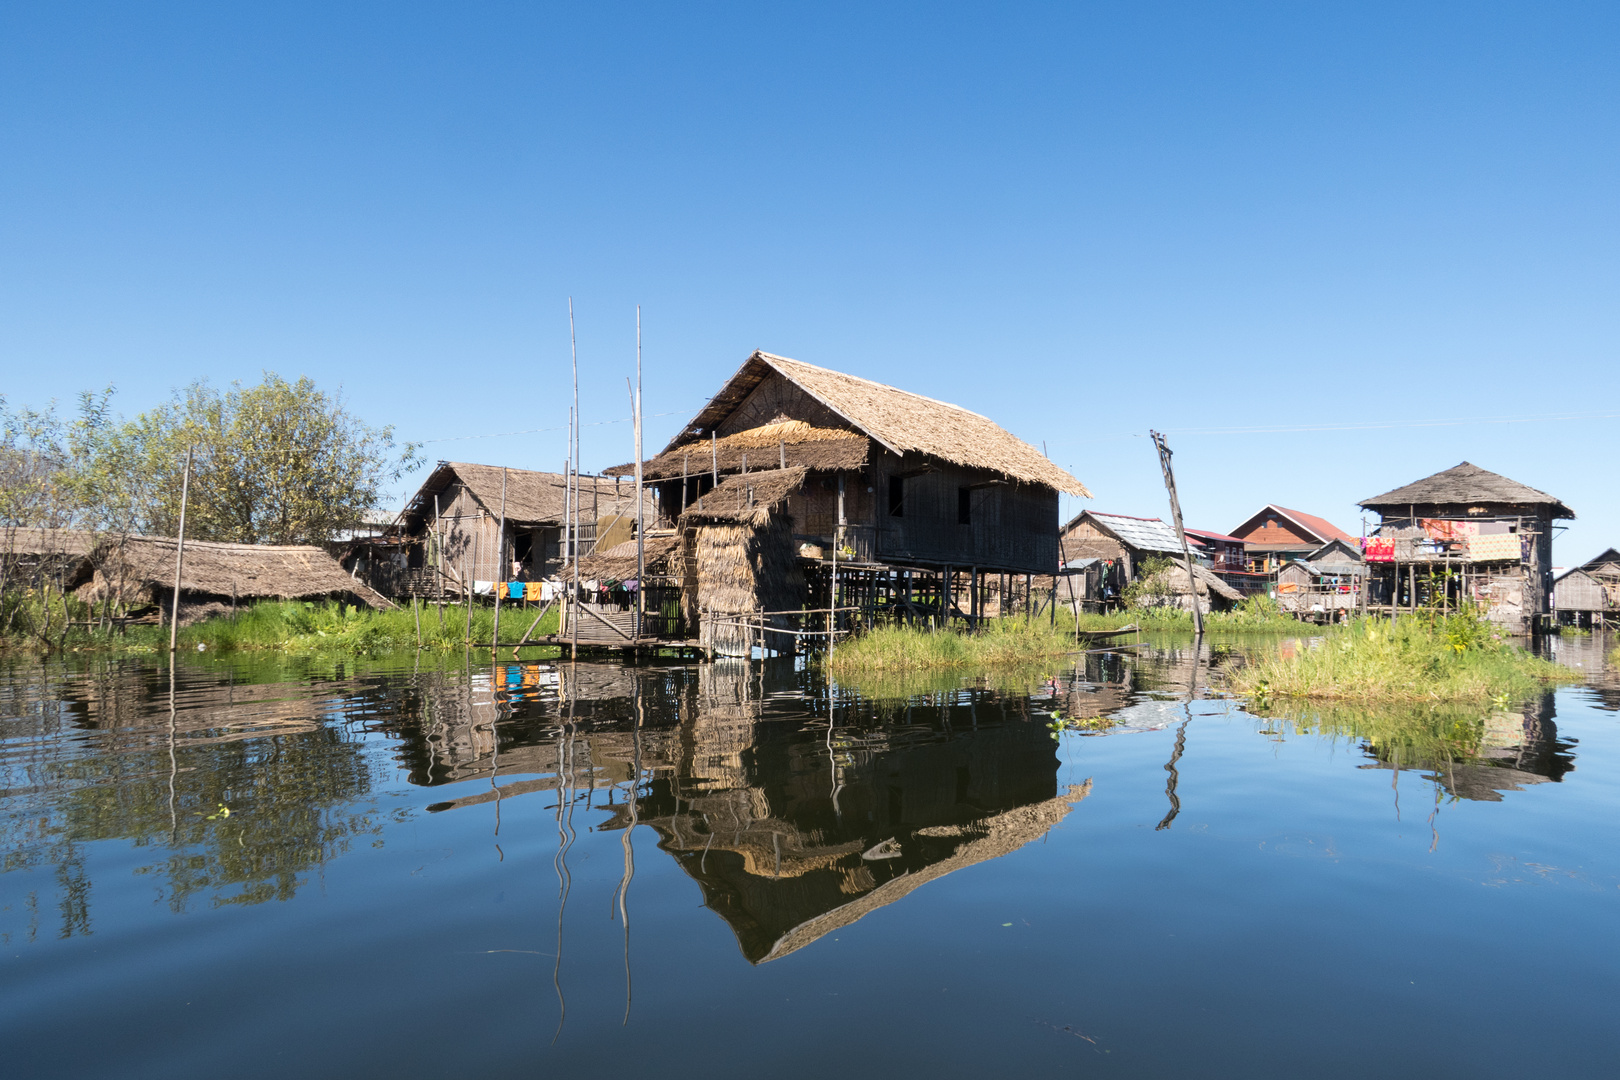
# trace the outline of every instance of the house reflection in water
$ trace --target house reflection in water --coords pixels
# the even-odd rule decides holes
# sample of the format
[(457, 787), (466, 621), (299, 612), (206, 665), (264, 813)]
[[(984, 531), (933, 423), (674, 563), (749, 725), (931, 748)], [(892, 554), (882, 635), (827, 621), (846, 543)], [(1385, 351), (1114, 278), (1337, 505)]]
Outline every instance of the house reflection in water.
[(497, 780), (489, 789), (431, 806), (436, 811), (490, 802), (529, 791), (562, 789), (566, 805), (579, 799), (611, 815), (597, 832), (644, 824), (701, 888), (705, 904), (728, 922), (746, 958), (756, 963), (783, 956), (953, 871), (1003, 855), (1045, 835), (1089, 792), (1091, 784), (1059, 785), (1057, 749), (1045, 725), (1016, 703), (965, 690), (890, 709), (865, 701), (837, 703), (830, 749), (826, 716), (805, 711), (826, 696), (805, 695), (800, 674), (719, 663), (696, 668), (632, 668), (604, 665), (559, 665), (550, 694), (548, 668), (512, 691), (497, 670), (494, 693), (474, 694), (468, 723), (439, 725), (413, 779), (434, 784), (484, 777)]
[(1514, 709), (1496, 711), (1485, 718), (1482, 735), (1476, 749), (1470, 755), (1444, 758), (1434, 754), (1399, 753), (1370, 745), (1366, 750), (1375, 760), (1362, 768), (1417, 771), (1455, 797), (1475, 801), (1502, 802), (1504, 793), (1547, 782), (1558, 782), (1574, 768), (1573, 741), (1559, 739), (1554, 718), (1554, 695), (1551, 690)]

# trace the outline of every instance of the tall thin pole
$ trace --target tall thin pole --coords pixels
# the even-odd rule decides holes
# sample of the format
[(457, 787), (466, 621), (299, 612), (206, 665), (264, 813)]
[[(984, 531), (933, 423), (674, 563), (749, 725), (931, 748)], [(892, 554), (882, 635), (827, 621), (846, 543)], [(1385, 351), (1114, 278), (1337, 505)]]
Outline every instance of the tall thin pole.
[(189, 479), (192, 467), (194, 446), (188, 446), (183, 475), (182, 497), (177, 542), (176, 565), (171, 620), (171, 639), (169, 645), (171, 658), (177, 647), (178, 620), (180, 601), (186, 518), (189, 489)]
[[(569, 313), (573, 384), (573, 407), (574, 419), (572, 435), (574, 441), (572, 448), (573, 459), (572, 472), (575, 495), (573, 501), (573, 530), (575, 546), (573, 562), (573, 587), (571, 600), (577, 603), (579, 595), (579, 501), (578, 494), (580, 421), (579, 416), (577, 342), (571, 296), (569, 302)], [(570, 634), (571, 658), (577, 658), (577, 640), (578, 618), (570, 619)]]
[(1174, 525), (1183, 554), (1188, 580), (1196, 635), (1201, 638), (1204, 631), (1202, 615), (1199, 607), (1193, 561), (1183, 525), (1171, 462), (1172, 452), (1168, 447), (1163, 435), (1150, 430), (1150, 435), (1158, 452), (1162, 470), (1170, 501)]
[(500, 616), (502, 587), (508, 575), (505, 571), (506, 555), (504, 527), (505, 523), (507, 487), (507, 469), (503, 466), (500, 512), (497, 534), (496, 555), (496, 571), (494, 585), (495, 594), (492, 635), (492, 650), (500, 642), (498, 637)]
[(641, 310), (637, 304), (637, 337), (636, 382), (634, 406), (634, 425), (637, 568), (637, 612), (635, 636), (639, 638), (644, 633), (645, 605), (645, 563), (643, 506), (642, 381), (642, 343)]

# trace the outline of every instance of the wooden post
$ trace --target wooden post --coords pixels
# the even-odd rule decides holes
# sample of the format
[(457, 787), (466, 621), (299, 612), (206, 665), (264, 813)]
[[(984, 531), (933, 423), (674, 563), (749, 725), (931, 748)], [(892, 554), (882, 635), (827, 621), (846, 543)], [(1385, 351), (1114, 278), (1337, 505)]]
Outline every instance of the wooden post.
[(182, 572), (186, 516), (188, 504), (189, 480), (192, 464), (194, 447), (188, 447), (183, 474), (182, 496), (177, 543), (175, 577), (171, 621), (171, 637), (169, 648), (171, 659), (177, 647), (178, 618), (182, 583)]
[(1026, 618), (1026, 625), (1030, 625), (1032, 621), (1032, 574), (1026, 574), (1026, 591), (1025, 596)]
[(1165, 482), (1169, 496), (1175, 529), (1182, 549), (1187, 574), (1196, 635), (1201, 638), (1204, 628), (1202, 615), (1199, 605), (1194, 564), (1184, 530), (1171, 464), (1172, 451), (1168, 447), (1163, 435), (1150, 430), (1150, 435), (1157, 449)]
[[(573, 604), (578, 604), (579, 582), (579, 517), (580, 509), (578, 493), (579, 449), (581, 420), (579, 415), (578, 392), (577, 339), (575, 332), (571, 297), (569, 303), (569, 313), (573, 387), (573, 406), (574, 418), (571, 449), (574, 498), (572, 508), (573, 520), (572, 525), (574, 540), (573, 563), (574, 569), (572, 595), (568, 598)], [(578, 621), (577, 617), (570, 620), (570, 659), (577, 659), (577, 639)]]
[(711, 431), (711, 453), (712, 487), (718, 487), (718, 468), (717, 445), (717, 436), (715, 431)]
[(444, 565), (445, 553), (443, 540), (442, 519), (440, 504), (440, 494), (436, 492), (434, 498), (435, 521), (434, 530), (436, 550), (435, 557), (435, 570), (436, 596), (439, 624), (442, 630), (444, 618)]
[(971, 566), (970, 571), (970, 627), (975, 633), (978, 627), (980, 611), (979, 596), (979, 578), (977, 566)]
[(412, 599), (413, 614), (415, 622), (416, 638), (416, 644), (419, 651), (422, 647), (421, 624), (418, 602), (418, 597), (413, 594)]
[(492, 635), (492, 645), (498, 645), (502, 586), (507, 576), (505, 539), (504, 532), (507, 485), (507, 468), (502, 467), (502, 489), (499, 520), (497, 530), (497, 572), (494, 584), (494, 605)]
[(787, 466), (785, 450), (785, 439), (779, 439), (779, 468), (785, 469)]

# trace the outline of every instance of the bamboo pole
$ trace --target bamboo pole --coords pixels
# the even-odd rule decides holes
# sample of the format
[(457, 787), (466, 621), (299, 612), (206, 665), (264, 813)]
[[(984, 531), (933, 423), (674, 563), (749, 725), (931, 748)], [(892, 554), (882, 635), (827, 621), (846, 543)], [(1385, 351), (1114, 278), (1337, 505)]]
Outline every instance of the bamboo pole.
[(413, 594), (412, 599), (413, 616), (415, 621), (416, 639), (416, 646), (419, 651), (422, 646), (421, 623), (418, 602), (418, 597)]
[[(579, 530), (578, 519), (580, 510), (578, 492), (580, 425), (579, 411), (577, 345), (571, 296), (569, 302), (569, 315), (573, 386), (573, 408), (574, 418), (572, 436), (573, 440), (572, 451), (574, 492), (573, 513), (574, 551), (573, 556), (573, 588), (570, 600), (577, 605), (579, 594)], [(577, 658), (578, 637), (578, 618), (570, 619), (571, 659)]]
[(177, 542), (175, 577), (171, 618), (171, 639), (169, 645), (169, 651), (172, 657), (177, 647), (178, 618), (180, 603), (186, 518), (188, 505), (189, 481), (192, 467), (194, 447), (188, 446), (183, 475), (182, 497)]
[(636, 386), (633, 415), (634, 425), (637, 568), (637, 602), (635, 628), (635, 635), (638, 639), (644, 634), (645, 604), (645, 553), (644, 549), (642, 409), (642, 346), (641, 309), (637, 304), (637, 337)]
[(495, 576), (492, 640), (498, 643), (501, 605), (501, 586), (506, 576), (505, 570), (506, 554), (504, 529), (505, 523), (507, 484), (507, 469), (503, 466), (500, 511), (497, 533), (497, 572)]

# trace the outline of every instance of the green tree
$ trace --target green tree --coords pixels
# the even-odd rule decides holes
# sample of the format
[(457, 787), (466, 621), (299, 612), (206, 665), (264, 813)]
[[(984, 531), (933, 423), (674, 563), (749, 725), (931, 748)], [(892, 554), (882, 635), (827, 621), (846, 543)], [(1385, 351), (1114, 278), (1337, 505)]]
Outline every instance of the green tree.
[(251, 543), (319, 543), (356, 524), (383, 502), (384, 486), (420, 464), (414, 444), (395, 445), (392, 426), (373, 428), (352, 414), (340, 396), (325, 394), (306, 376), (292, 383), (269, 371), (257, 386), (234, 383), (223, 392), (201, 380), (176, 393), (170, 401), (129, 421), (111, 420), (102, 401), (86, 396), (72, 437), (75, 489), (80, 501), (106, 531), (174, 535), (178, 528), (184, 461), (187, 447), (195, 449), (187, 517), (187, 535), (196, 539)]

